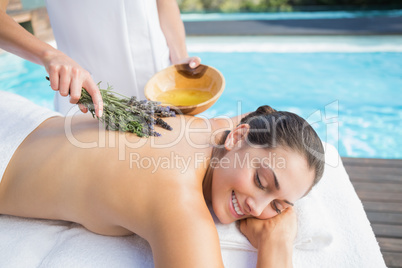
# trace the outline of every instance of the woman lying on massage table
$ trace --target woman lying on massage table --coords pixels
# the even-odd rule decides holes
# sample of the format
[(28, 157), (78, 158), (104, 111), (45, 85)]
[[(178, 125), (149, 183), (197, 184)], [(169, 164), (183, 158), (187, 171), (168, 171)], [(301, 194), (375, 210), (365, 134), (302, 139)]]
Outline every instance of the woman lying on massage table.
[(235, 128), (232, 120), (218, 119), (207, 120), (202, 118), (183, 116), (165, 119), (175, 131), (161, 131), (162, 137), (139, 138), (133, 134), (102, 130), (97, 121), (84, 115), (70, 118), (52, 117), (40, 124), (19, 146), (8, 165), (0, 184), (0, 213), (25, 217), (62, 220), (80, 223), (89, 230), (102, 235), (119, 236), (138, 234), (150, 243), (156, 267), (223, 267), (217, 231), (207, 205), (211, 204), (215, 214), (222, 223), (229, 223), (240, 220), (240, 229), (258, 250), (258, 267), (290, 267), (292, 263), (292, 244), (296, 234), (296, 218), (292, 208), (293, 203), (308, 193), (311, 188), (322, 176), (324, 165), (322, 144), (314, 130), (299, 116), (286, 112), (278, 112), (266, 105), (247, 115)]

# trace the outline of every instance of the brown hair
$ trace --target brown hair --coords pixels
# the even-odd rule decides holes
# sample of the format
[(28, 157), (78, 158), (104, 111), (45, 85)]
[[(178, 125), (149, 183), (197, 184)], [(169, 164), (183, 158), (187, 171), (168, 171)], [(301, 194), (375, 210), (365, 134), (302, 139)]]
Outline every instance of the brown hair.
[[(278, 146), (284, 146), (296, 151), (303, 155), (306, 159), (309, 168), (315, 170), (315, 177), (312, 187), (320, 180), (323, 174), (325, 161), (324, 158), (324, 149), (321, 141), (314, 129), (301, 117), (291, 112), (277, 111), (269, 106), (265, 105), (260, 107), (255, 111), (241, 119), (240, 124), (248, 124), (250, 127), (247, 137), (247, 141), (250, 146), (258, 146), (264, 148), (274, 148)], [(220, 158), (227, 152), (222, 148), (214, 148), (213, 155)], [(223, 145), (230, 131), (226, 131), (222, 136), (218, 144)]]

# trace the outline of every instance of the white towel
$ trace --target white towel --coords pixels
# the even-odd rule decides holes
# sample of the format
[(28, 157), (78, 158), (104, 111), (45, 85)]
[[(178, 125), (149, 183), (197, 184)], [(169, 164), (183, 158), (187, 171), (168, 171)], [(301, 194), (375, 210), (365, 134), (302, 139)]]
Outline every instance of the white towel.
[[(319, 197), (315, 194), (316, 190), (312, 190), (307, 196), (295, 203), (295, 212), (297, 216), (298, 226), (297, 235), (294, 244), (294, 248), (298, 250), (322, 250), (327, 247), (330, 246), (333, 240), (334, 232), (329, 215), (320, 202)], [(212, 209), (210, 208), (211, 213), (213, 216), (220, 240), (221, 246), (226, 249), (241, 250), (245, 251), (256, 252), (256, 249), (252, 246), (244, 235), (239, 231), (238, 224), (234, 223), (230, 224), (221, 224), (213, 213)]]
[[(294, 268), (324, 267), (349, 268), (371, 267), (380, 268), (385, 266), (379, 247), (361, 204), (352, 186), (341, 162), (335, 166), (326, 165), (323, 180), (313, 189), (312, 196), (308, 195), (297, 204), (296, 212), (299, 218), (299, 232), (296, 239), (293, 257)], [(109, 237), (97, 235), (87, 231), (81, 225), (59, 221), (36, 220), (0, 215), (0, 267), (50, 267), (55, 268), (64, 267), (153, 267), (152, 253), (148, 243), (143, 239), (135, 235), (127, 237)], [(255, 267), (257, 255), (255, 250), (238, 230), (235, 224), (225, 225), (217, 223), (217, 228), (220, 239), (223, 260), (226, 267), (234, 268)], [(339, 160), (339, 156), (335, 148), (327, 145), (327, 160)], [(319, 211), (309, 210), (311, 203), (320, 203)]]
[(315, 188), (310, 193), (295, 204), (295, 210), (298, 222), (298, 232), (294, 243), (294, 247), (299, 250), (322, 250), (331, 245), (334, 235), (334, 230), (330, 221), (330, 217), (320, 201), (319, 195), (318, 197)]
[(320, 221), (318, 225), (329, 226), (333, 235), (333, 241), (322, 250), (300, 250), (296, 248), (294, 252), (293, 259), (295, 267), (305, 268), (315, 267), (338, 268), (344, 267), (353, 268), (355, 267), (376, 268), (386, 267), (372, 228), (364, 210), (362, 204), (355, 191), (344, 168), (337, 150), (332, 146), (328, 144), (324, 144), (326, 151), (325, 155), (326, 159), (326, 165), (322, 180), (317, 184), (311, 193), (315, 202), (319, 202), (321, 209), (314, 218)]
[(15, 268), (29, 268), (33, 267), (52, 268), (81, 267), (86, 268), (135, 267), (142, 268), (153, 267), (153, 260), (150, 246), (145, 240), (135, 235), (124, 237), (111, 237), (98, 235), (90, 232), (80, 225), (61, 221), (39, 220), (0, 215), (0, 267)]
[[(342, 164), (338, 153), (333, 146), (326, 145), (326, 164), (323, 178), (307, 197), (297, 202), (296, 210), (299, 229), (294, 246), (293, 262), (295, 268), (314, 267), (371, 267), (380, 268), (385, 266), (379, 247), (361, 203)], [(110, 237), (93, 234), (78, 224), (59, 221), (37, 220), (0, 215), (0, 267), (96, 267), (153, 267), (152, 253), (149, 244), (143, 239), (135, 235), (127, 237)], [(0, 92), (0, 106), (1, 138), (10, 136), (3, 126), (7, 125), (7, 129), (15, 129), (19, 142), (9, 139), (14, 144), (11, 149), (0, 139), (0, 143), (6, 150), (6, 158), (1, 153), (2, 161), (9, 161), (10, 154), (34, 128), (47, 118), (58, 114), (36, 106), (25, 99), (9, 93)], [(226, 268), (255, 267), (257, 255), (255, 250), (237, 228), (236, 224), (224, 225), (216, 223), (221, 245), (223, 260)], [(11, 117), (18, 114), (17, 120)]]
[(49, 118), (55, 116), (60, 116), (60, 114), (43, 107), (37, 105), (25, 98), (9, 92), (0, 91), (0, 183), (8, 163), (18, 147), (30, 133), (44, 121)]

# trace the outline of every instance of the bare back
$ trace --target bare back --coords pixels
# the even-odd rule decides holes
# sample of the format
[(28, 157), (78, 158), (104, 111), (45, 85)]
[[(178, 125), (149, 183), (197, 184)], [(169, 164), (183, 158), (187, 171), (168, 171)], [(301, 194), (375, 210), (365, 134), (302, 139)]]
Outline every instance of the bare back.
[[(212, 131), (216, 129), (216, 124), (208, 125), (210, 121), (189, 117), (168, 118), (166, 121), (173, 127), (174, 131), (158, 130), (162, 137), (140, 138), (132, 134), (102, 130), (97, 121), (84, 116), (72, 118), (71, 125), (65, 118), (59, 117), (48, 119), (26, 138), (14, 155), (7, 168), (0, 186), (0, 213), (18, 216), (72, 221), (80, 223), (93, 232), (106, 235), (127, 235), (133, 233), (139, 234), (150, 242), (154, 253), (160, 251), (161, 260), (174, 264), (178, 253), (173, 249), (168, 255), (164, 246), (175, 241), (182, 248), (188, 247), (195, 259), (205, 254), (205, 250), (211, 253), (212, 263), (217, 264), (216, 258), (221, 259), (217, 234), (202, 193), (202, 183), (211, 152), (210, 141)], [(203, 252), (200, 256), (195, 253), (198, 249)], [(198, 261), (188, 259), (190, 264)], [(191, 132), (190, 129), (204, 130)], [(209, 243), (199, 243), (199, 239)]]

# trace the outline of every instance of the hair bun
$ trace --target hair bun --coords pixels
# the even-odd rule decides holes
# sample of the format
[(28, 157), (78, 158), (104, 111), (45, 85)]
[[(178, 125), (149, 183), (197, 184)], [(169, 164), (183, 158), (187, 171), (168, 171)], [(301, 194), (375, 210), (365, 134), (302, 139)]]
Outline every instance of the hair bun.
[(243, 123), (247, 123), (254, 118), (262, 115), (266, 115), (271, 114), (277, 112), (276, 110), (269, 106), (267, 105), (263, 105), (265, 106), (260, 106), (257, 110), (248, 114), (248, 115), (241, 119), (240, 123), (243, 124)]
[(258, 107), (258, 108), (255, 112), (255, 114), (260, 115), (267, 115), (273, 113), (274, 113), (277, 111), (271, 107), (267, 105), (262, 106)]

